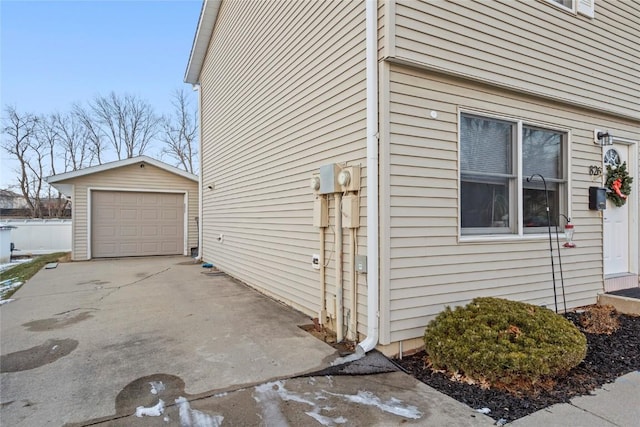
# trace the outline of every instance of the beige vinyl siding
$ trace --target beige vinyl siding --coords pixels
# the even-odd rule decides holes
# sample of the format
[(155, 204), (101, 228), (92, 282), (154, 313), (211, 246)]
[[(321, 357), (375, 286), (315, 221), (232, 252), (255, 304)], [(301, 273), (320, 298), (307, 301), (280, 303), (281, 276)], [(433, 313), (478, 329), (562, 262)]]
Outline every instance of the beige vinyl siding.
[(636, 117), (640, 115), (640, 3), (606, 0), (596, 2), (595, 20), (562, 10), (545, 1), (400, 1), (386, 9), (395, 10), (395, 36), (393, 40), (385, 40), (389, 51), (395, 50), (395, 59), (436, 70), (575, 104), (605, 110), (620, 116)]
[[(312, 226), (313, 193), (309, 187), (309, 179), (322, 165), (333, 163), (365, 164), (365, 25), (364, 2), (249, 2), (223, 1), (200, 77), (202, 104), (203, 256), (228, 274), (315, 317), (320, 309), (319, 273), (311, 267), (311, 255), (319, 252), (319, 230)], [(327, 286), (327, 309), (332, 314), (335, 283), (334, 227), (326, 230)], [(344, 250), (345, 306), (349, 305), (348, 230), (344, 229)], [(359, 287), (359, 319), (365, 321), (366, 287), (362, 278)], [(366, 229), (362, 226), (358, 231), (359, 251), (364, 252)], [(335, 201), (330, 196), (330, 223), (334, 223)], [(361, 197), (361, 214), (366, 211), (366, 199)], [(366, 183), (366, 172), (363, 168), (361, 182)], [(358, 328), (366, 331), (366, 323)]]
[(190, 247), (198, 247), (198, 234), (195, 219), (198, 215), (198, 183), (156, 167), (147, 163), (144, 169), (140, 168), (138, 164), (131, 165), (70, 179), (64, 183), (75, 185), (72, 197), (73, 203), (73, 260), (86, 260), (89, 256), (89, 227), (88, 216), (89, 189), (93, 189), (149, 191), (160, 192), (188, 192), (188, 216), (184, 218), (187, 223), (187, 244), (186, 253), (190, 255)]
[[(602, 151), (593, 141), (593, 129), (599, 127), (615, 130), (615, 135), (640, 140), (638, 123), (608, 116), (464, 80), (391, 64), (386, 109), (390, 118), (386, 135), (388, 147), (385, 155), (389, 173), (382, 176), (382, 186), (388, 186), (388, 195), (383, 197), (380, 204), (389, 206), (389, 219), (383, 218), (381, 235), (389, 237), (381, 243), (388, 246), (389, 260), (380, 275), (388, 278), (388, 306), (382, 317), (388, 316), (390, 323), (385, 343), (420, 337), (428, 321), (447, 306), (463, 304), (478, 296), (499, 296), (554, 307), (548, 238), (546, 234), (513, 240), (470, 242), (460, 241), (458, 219), (458, 115), (461, 110), (504, 116), (569, 132), (571, 154), (570, 163), (570, 215), (576, 228), (574, 239), (578, 247), (561, 250), (567, 307), (573, 307), (594, 303), (596, 293), (602, 289), (603, 266), (602, 255), (602, 219), (597, 212), (588, 210), (588, 187), (601, 183), (588, 174), (589, 165), (602, 165)], [(562, 310), (559, 267), (554, 237), (554, 249), (559, 306)], [(430, 111), (437, 111), (437, 119), (431, 119)]]

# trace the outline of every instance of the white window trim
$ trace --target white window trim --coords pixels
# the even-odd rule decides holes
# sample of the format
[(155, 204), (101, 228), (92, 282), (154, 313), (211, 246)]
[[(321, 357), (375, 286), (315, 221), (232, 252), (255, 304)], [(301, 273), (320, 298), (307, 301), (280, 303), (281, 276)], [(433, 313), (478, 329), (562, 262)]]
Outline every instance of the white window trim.
[(595, 16), (595, 0), (572, 0), (572, 7), (570, 8), (563, 5), (553, 0), (543, 0), (547, 3), (565, 12), (570, 13), (574, 15), (581, 15), (593, 19)]
[(545, 0), (546, 2), (559, 9), (574, 14), (576, 13), (576, 6), (577, 0), (572, 0), (572, 7), (570, 8), (563, 5), (553, 0)]
[[(566, 215), (571, 219), (572, 205), (572, 171), (571, 167), (572, 143), (572, 130), (556, 124), (525, 120), (521, 118), (472, 109), (464, 108), (458, 108), (457, 139), (457, 160), (458, 168), (457, 172), (458, 186), (457, 192), (458, 202), (458, 216), (457, 220), (458, 232), (458, 242), (463, 243), (532, 240), (548, 239), (548, 232), (532, 233), (525, 233), (524, 220), (520, 211), (517, 216), (517, 232), (505, 234), (462, 234), (461, 177), (460, 171), (461, 159), (460, 141), (461, 131), (461, 115), (468, 114), (492, 119), (515, 122), (517, 130), (516, 141), (518, 176), (522, 170), (522, 154), (521, 156), (523, 127), (528, 126), (537, 127), (554, 131), (563, 132), (567, 134), (565, 163), (566, 173)], [(522, 179), (517, 179), (517, 203), (520, 208), (523, 203), (523, 184)], [(565, 238), (564, 230), (558, 228), (558, 238)], [(552, 234), (555, 235), (555, 227), (552, 227)]]

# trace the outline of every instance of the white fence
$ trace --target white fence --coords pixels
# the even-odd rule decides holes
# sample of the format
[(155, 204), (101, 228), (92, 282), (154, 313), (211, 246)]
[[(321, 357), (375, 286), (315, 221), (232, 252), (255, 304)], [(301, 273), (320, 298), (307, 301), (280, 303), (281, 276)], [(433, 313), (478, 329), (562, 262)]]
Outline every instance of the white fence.
[(0, 222), (7, 225), (17, 227), (11, 230), (11, 242), (14, 243), (16, 250), (13, 254), (32, 253), (37, 254), (59, 252), (66, 252), (71, 251), (72, 245), (72, 220), (68, 219), (2, 219)]

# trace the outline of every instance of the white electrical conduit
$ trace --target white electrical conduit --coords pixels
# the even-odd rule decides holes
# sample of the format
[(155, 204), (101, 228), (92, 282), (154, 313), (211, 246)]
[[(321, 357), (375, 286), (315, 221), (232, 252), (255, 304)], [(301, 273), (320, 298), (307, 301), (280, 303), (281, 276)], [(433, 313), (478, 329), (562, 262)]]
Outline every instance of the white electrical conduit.
[(319, 230), (320, 236), (320, 249), (319, 264), (321, 301), (320, 304), (319, 318), (318, 320), (320, 325), (325, 326), (327, 317), (326, 312), (326, 277), (325, 254), (325, 228), (321, 226)]
[(343, 329), (344, 317), (343, 288), (343, 241), (342, 218), (342, 197), (341, 193), (335, 193), (335, 250), (336, 258), (335, 271), (336, 301), (337, 299), (336, 316), (336, 342), (341, 343), (344, 338), (344, 333)]
[(348, 330), (349, 334), (348, 338), (353, 341), (357, 340), (357, 274), (355, 266), (355, 258), (357, 245), (356, 236), (356, 228), (350, 228), (350, 268), (351, 296), (350, 319)]
[(365, 353), (375, 348), (378, 342), (379, 321), (378, 317), (379, 311), (378, 240), (378, 204), (379, 200), (378, 187), (378, 143), (377, 132), (378, 119), (377, 34), (377, 0), (365, 0), (366, 28), (366, 129), (367, 175), (367, 259), (368, 263), (367, 276), (367, 337), (358, 345), (357, 352)]

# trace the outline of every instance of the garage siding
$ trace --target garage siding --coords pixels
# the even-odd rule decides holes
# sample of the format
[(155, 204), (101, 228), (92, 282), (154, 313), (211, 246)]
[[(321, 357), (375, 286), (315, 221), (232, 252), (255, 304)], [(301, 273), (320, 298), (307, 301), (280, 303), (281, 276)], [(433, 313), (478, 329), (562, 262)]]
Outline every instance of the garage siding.
[(198, 235), (196, 219), (198, 215), (198, 183), (149, 164), (145, 164), (145, 168), (140, 168), (138, 164), (133, 164), (68, 180), (68, 183), (74, 185), (73, 196), (73, 260), (84, 260), (89, 259), (90, 220), (88, 216), (90, 205), (90, 192), (123, 190), (138, 192), (159, 192), (180, 194), (180, 198), (184, 200), (185, 188), (187, 193), (187, 229), (186, 248), (181, 248), (180, 253), (189, 254), (190, 248), (198, 246)]

